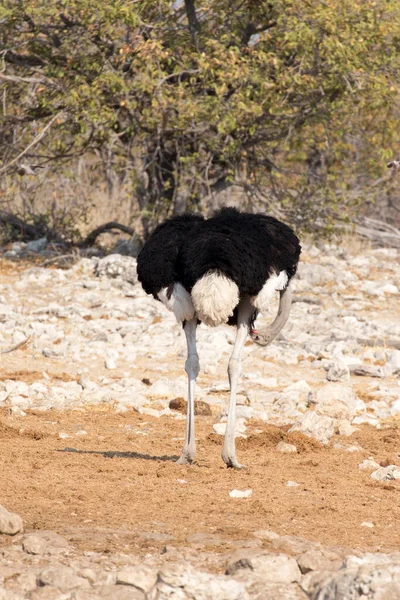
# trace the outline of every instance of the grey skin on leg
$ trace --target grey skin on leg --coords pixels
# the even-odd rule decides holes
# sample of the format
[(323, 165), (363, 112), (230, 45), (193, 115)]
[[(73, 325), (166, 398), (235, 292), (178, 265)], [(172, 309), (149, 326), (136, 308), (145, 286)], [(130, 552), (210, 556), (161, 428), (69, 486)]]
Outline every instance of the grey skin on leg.
[(228, 369), (228, 373), (230, 385), (230, 396), (227, 423), (222, 454), (222, 459), (228, 467), (239, 469), (243, 468), (236, 458), (235, 436), (236, 414), (236, 398), (238, 381), (241, 373), (241, 360), (242, 352), (250, 327), (251, 319), (256, 309), (251, 305), (249, 297), (245, 297), (241, 301), (238, 307), (238, 311), (237, 334), (232, 354), (229, 361)]
[(180, 457), (177, 462), (179, 464), (186, 464), (190, 463), (194, 460), (196, 452), (196, 448), (194, 424), (194, 403), (195, 383), (200, 370), (199, 359), (196, 347), (196, 340), (197, 318), (195, 318), (185, 322), (184, 329), (186, 337), (188, 354), (185, 365), (185, 369), (188, 375), (188, 399), (187, 406), (186, 433), (184, 446)]

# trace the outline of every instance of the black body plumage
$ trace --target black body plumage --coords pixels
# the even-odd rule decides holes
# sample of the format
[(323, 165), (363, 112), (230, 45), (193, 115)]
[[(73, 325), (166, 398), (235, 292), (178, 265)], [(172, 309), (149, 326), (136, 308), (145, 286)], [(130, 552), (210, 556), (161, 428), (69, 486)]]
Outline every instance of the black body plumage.
[(138, 278), (146, 292), (156, 297), (160, 290), (178, 281), (190, 292), (196, 282), (210, 271), (217, 271), (229, 277), (237, 284), (240, 294), (254, 296), (258, 294), (271, 274), (286, 270), (290, 282), (296, 271), (301, 249), (298, 239), (291, 228), (273, 217), (260, 214), (241, 213), (234, 208), (224, 208), (209, 219), (194, 215), (182, 215), (168, 220), (156, 228), (138, 255), (137, 268)]

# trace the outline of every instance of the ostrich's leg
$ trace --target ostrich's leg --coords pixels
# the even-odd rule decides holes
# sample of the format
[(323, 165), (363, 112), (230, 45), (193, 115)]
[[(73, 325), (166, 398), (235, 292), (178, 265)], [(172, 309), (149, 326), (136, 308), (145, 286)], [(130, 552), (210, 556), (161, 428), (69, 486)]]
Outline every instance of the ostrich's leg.
[(194, 400), (195, 384), (199, 371), (199, 360), (196, 347), (196, 339), (197, 317), (185, 322), (184, 329), (186, 337), (188, 354), (185, 365), (185, 369), (188, 375), (188, 399), (187, 406), (186, 433), (184, 446), (180, 457), (177, 462), (181, 464), (191, 463), (194, 459), (196, 452), (196, 447), (194, 425)]
[(255, 309), (250, 303), (250, 299), (246, 297), (241, 300), (238, 309), (238, 313), (237, 334), (232, 354), (229, 361), (228, 371), (230, 386), (230, 397), (226, 429), (222, 453), (222, 457), (227, 466), (239, 469), (244, 467), (238, 461), (236, 457), (235, 436), (236, 412), (236, 402), (237, 386), (241, 371), (241, 356), (245, 341), (249, 332), (251, 319)]

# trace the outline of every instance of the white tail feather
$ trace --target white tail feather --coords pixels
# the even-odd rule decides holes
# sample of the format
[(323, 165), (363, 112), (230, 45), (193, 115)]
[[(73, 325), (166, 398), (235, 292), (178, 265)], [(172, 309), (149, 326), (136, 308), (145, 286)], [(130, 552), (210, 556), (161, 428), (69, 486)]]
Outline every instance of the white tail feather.
[(229, 318), (232, 314), (239, 301), (239, 290), (237, 285), (228, 277), (218, 272), (211, 271), (197, 281), (191, 292), (194, 307), (198, 318), (207, 325), (212, 326), (216, 326), (227, 322)]

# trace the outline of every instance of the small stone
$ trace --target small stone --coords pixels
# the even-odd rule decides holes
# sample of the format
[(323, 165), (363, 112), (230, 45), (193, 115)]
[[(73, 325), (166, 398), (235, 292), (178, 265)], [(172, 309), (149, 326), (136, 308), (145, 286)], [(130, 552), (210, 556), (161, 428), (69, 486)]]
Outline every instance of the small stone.
[(277, 538), (271, 541), (271, 545), (276, 551), (288, 554), (299, 554), (307, 551), (316, 547), (316, 543), (296, 536), (284, 535)]
[(341, 555), (333, 550), (322, 547), (314, 547), (316, 548), (311, 548), (300, 554), (297, 558), (297, 562), (300, 569), (303, 574), (313, 571), (333, 571), (341, 567), (342, 559)]
[(346, 420), (342, 420), (338, 425), (338, 431), (339, 435), (346, 436), (350, 436), (356, 431), (358, 431), (358, 428), (352, 425)]
[(381, 467), (379, 468), (371, 474), (371, 477), (379, 481), (388, 481), (396, 479), (400, 479), (400, 468), (395, 465), (390, 465), (386, 467)]
[(294, 558), (281, 554), (275, 554), (244, 551), (238, 554), (239, 558), (228, 564), (226, 571), (226, 575), (233, 575), (237, 576), (242, 571), (245, 578), (249, 570), (258, 577), (262, 578), (265, 582), (288, 583), (296, 582), (300, 581), (301, 575), (299, 568)]
[(23, 530), (23, 523), (22, 518), (18, 515), (14, 513), (7, 511), (4, 507), (0, 506), (0, 534), (15, 535)]
[(388, 294), (399, 294), (399, 290), (396, 285), (395, 285), (388, 283), (381, 287), (381, 292)]
[(299, 483), (292, 481), (288, 480), (285, 484), (286, 487), (299, 487), (300, 485)]
[(280, 537), (279, 534), (276, 533), (270, 530), (258, 530), (254, 532), (254, 536), (262, 540), (266, 540), (271, 541)]
[(33, 533), (24, 535), (22, 542), (23, 549), (26, 553), (35, 555), (50, 554), (55, 554), (61, 551), (70, 549), (70, 545), (63, 537), (52, 531), (43, 530)]
[[(44, 587), (40, 587), (35, 590), (30, 594), (29, 599), (32, 600), (58, 600), (66, 596), (60, 594), (60, 590), (56, 587), (47, 585)], [(8, 596), (4, 598), (0, 594), (0, 600), (22, 600), (20, 596), (17, 598)], [(75, 596), (74, 600), (81, 600), (81, 596)], [(77, 592), (80, 593), (80, 591)]]
[(360, 470), (369, 471), (373, 471), (380, 468), (380, 465), (374, 459), (370, 457), (370, 458), (364, 460), (358, 465), (358, 469)]
[(117, 572), (117, 578), (116, 580), (117, 584), (133, 586), (147, 594), (153, 589), (157, 581), (157, 571), (149, 567), (142, 565), (134, 567), (130, 567)]
[(301, 416), (295, 424), (289, 430), (289, 432), (298, 431), (306, 435), (315, 439), (324, 444), (327, 444), (334, 433), (335, 425), (333, 418), (326, 416), (320, 415), (313, 411), (309, 410)]
[(368, 522), (364, 521), (365, 522), (362, 522), (360, 526), (362, 527), (373, 528), (374, 528), (374, 524), (372, 522)]
[(26, 250), (30, 252), (34, 252), (38, 253), (43, 251), (47, 245), (48, 241), (46, 237), (44, 237), (37, 240), (31, 241), (26, 244)]
[(383, 378), (386, 374), (386, 373), (383, 367), (378, 366), (378, 367), (370, 365), (363, 365), (362, 367), (358, 367), (353, 370), (353, 374), (360, 376), (366, 376), (370, 377)]
[[(236, 422), (235, 431), (235, 437), (247, 437), (243, 434), (246, 430), (245, 420), (242, 418), (238, 418)], [(226, 427), (226, 421), (222, 421), (224, 422), (217, 423), (213, 425), (213, 428), (215, 432), (219, 435), (224, 436), (225, 435)]]
[(389, 357), (389, 362), (391, 365), (394, 373), (399, 373), (400, 371), (400, 350), (395, 349), (397, 350), (392, 351)]
[(360, 403), (351, 387), (336, 383), (330, 383), (317, 390), (315, 395), (316, 411), (318, 414), (337, 419), (350, 419), (355, 416), (356, 412), (361, 410), (365, 410), (365, 405)]
[(332, 382), (345, 381), (350, 380), (350, 371), (348, 365), (340, 361), (336, 361), (329, 369), (327, 375), (327, 380)]
[(120, 278), (129, 283), (134, 284), (137, 282), (136, 261), (133, 257), (127, 256), (123, 256), (120, 254), (111, 254), (99, 260), (98, 261), (94, 271), (96, 276), (106, 276), (110, 278)]
[(107, 357), (104, 364), (106, 369), (110, 370), (114, 370), (117, 368), (117, 364), (115, 358), (111, 357)]
[(60, 349), (48, 348), (44, 348), (42, 351), (43, 356), (47, 357), (48, 358), (64, 358), (65, 354), (64, 350)]
[(40, 585), (46, 586), (48, 585), (56, 587), (63, 591), (68, 591), (80, 587), (89, 587), (90, 585), (87, 579), (77, 576), (71, 567), (63, 566), (50, 566), (41, 571), (38, 577), (38, 581)]
[(232, 498), (247, 498), (251, 497), (252, 493), (252, 489), (242, 490), (235, 489), (229, 492), (229, 496)]
[(281, 441), (276, 445), (276, 450), (282, 453), (296, 453), (298, 448), (294, 445)]

